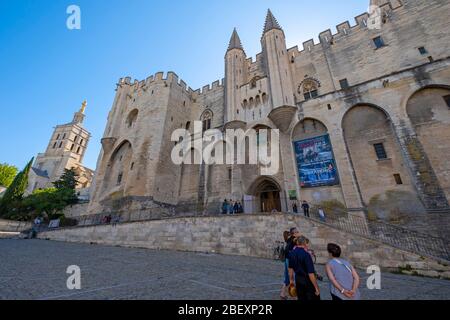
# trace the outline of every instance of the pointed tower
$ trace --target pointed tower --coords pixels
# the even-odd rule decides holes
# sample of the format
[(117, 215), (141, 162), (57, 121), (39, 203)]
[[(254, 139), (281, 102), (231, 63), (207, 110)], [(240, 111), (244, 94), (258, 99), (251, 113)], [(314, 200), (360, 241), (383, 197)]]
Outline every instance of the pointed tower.
[(244, 84), (246, 79), (246, 70), (245, 66), (246, 62), (246, 55), (236, 29), (234, 29), (228, 47), (225, 57), (225, 75), (226, 93), (225, 97), (226, 101), (226, 117), (225, 122), (229, 122), (237, 119), (238, 115), (238, 111), (240, 104), (240, 86)]
[(295, 106), (293, 84), (292, 80), (289, 57), (288, 56), (284, 32), (269, 8), (267, 14), (262, 38), (261, 40), (265, 65), (267, 75), (269, 79), (270, 87), (270, 95), (273, 109), (278, 107), (287, 105), (291, 106)]

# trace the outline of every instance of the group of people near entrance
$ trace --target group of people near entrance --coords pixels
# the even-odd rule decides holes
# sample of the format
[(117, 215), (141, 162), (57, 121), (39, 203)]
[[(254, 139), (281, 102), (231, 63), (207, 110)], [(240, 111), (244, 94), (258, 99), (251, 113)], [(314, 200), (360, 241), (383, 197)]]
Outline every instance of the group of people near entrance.
[[(299, 301), (307, 301), (320, 300), (320, 290), (318, 285), (318, 281), (321, 277), (317, 274), (314, 266), (313, 253), (310, 249), (310, 241), (305, 236), (301, 235), (297, 228), (292, 228), (284, 233), (286, 245), (284, 250), (285, 262), (284, 283), (280, 295), (281, 299), (287, 300), (289, 295), (293, 297), (296, 296)], [(333, 300), (360, 300), (360, 294), (358, 289), (360, 281), (358, 274), (352, 265), (346, 260), (341, 258), (341, 249), (338, 244), (328, 243), (327, 248), (329, 256), (329, 260), (326, 266), (326, 273), (330, 284), (329, 289)]]
[(221, 210), (222, 214), (239, 214), (244, 213), (244, 210), (242, 205), (241, 202), (237, 201), (229, 200), (225, 199), (222, 204), (221, 206)]

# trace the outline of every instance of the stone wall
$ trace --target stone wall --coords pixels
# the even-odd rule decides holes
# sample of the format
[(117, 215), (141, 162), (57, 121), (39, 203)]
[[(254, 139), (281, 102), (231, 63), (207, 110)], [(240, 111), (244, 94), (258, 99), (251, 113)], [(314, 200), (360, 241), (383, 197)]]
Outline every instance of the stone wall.
[(119, 224), (62, 229), (39, 234), (39, 238), (61, 241), (91, 243), (155, 249), (173, 250), (251, 256), (269, 258), (274, 258), (274, 249), (282, 238), (283, 231), (295, 226), (311, 240), (312, 248), (317, 252), (319, 264), (327, 261), (326, 245), (330, 242), (338, 243), (343, 248), (343, 256), (349, 259), (358, 267), (366, 268), (370, 265), (377, 265), (387, 270), (404, 270), (426, 276), (440, 276), (450, 278), (450, 267), (428, 258), (394, 248), (384, 244), (331, 228), (323, 224), (297, 216), (280, 214), (276, 215), (226, 216), (187, 218), (180, 218)]
[(23, 222), (15, 221), (0, 219), (0, 232), (20, 232), (30, 228), (32, 226), (30, 222)]
[(83, 216), (88, 214), (87, 210), (89, 205), (89, 203), (80, 203), (82, 204), (78, 204), (66, 207), (64, 210), (64, 213), (65, 217), (70, 218), (74, 218)]

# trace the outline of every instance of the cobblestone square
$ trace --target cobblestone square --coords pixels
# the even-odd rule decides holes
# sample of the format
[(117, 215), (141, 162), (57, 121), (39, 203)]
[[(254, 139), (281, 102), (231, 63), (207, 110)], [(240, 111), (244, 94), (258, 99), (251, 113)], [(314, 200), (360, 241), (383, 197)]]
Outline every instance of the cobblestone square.
[[(0, 299), (113, 299), (181, 299), (208, 300), (212, 299), (249, 300), (257, 299), (266, 300), (278, 299), (279, 292), (283, 277), (283, 264), (277, 261), (237, 256), (227, 256), (181, 252), (157, 251), (142, 249), (114, 247), (35, 240), (22, 240), (2, 239), (0, 243)], [(367, 290), (366, 285), (367, 274), (360, 270), (362, 281), (362, 295), (364, 299), (383, 299), (387, 300), (410, 299), (450, 299), (450, 281), (385, 273), (382, 274), (382, 290)], [(65, 284), (69, 275), (65, 272), (69, 265), (78, 265), (81, 269), (81, 290), (68, 290)], [(329, 300), (328, 282), (326, 278), (320, 285), (323, 299)], [(324, 266), (318, 266), (319, 273), (324, 274)]]

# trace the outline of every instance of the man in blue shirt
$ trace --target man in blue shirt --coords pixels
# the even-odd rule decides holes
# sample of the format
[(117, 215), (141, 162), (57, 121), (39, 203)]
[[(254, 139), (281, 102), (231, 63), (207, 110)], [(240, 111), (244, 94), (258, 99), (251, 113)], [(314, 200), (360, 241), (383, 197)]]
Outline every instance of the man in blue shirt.
[(306, 247), (308, 240), (305, 236), (296, 237), (295, 248), (290, 253), (288, 258), (289, 260), (289, 268), (290, 286), (295, 286), (297, 290), (297, 296), (299, 301), (307, 301), (320, 300), (320, 290), (318, 286), (315, 271), (314, 264), (310, 254), (307, 252)]

